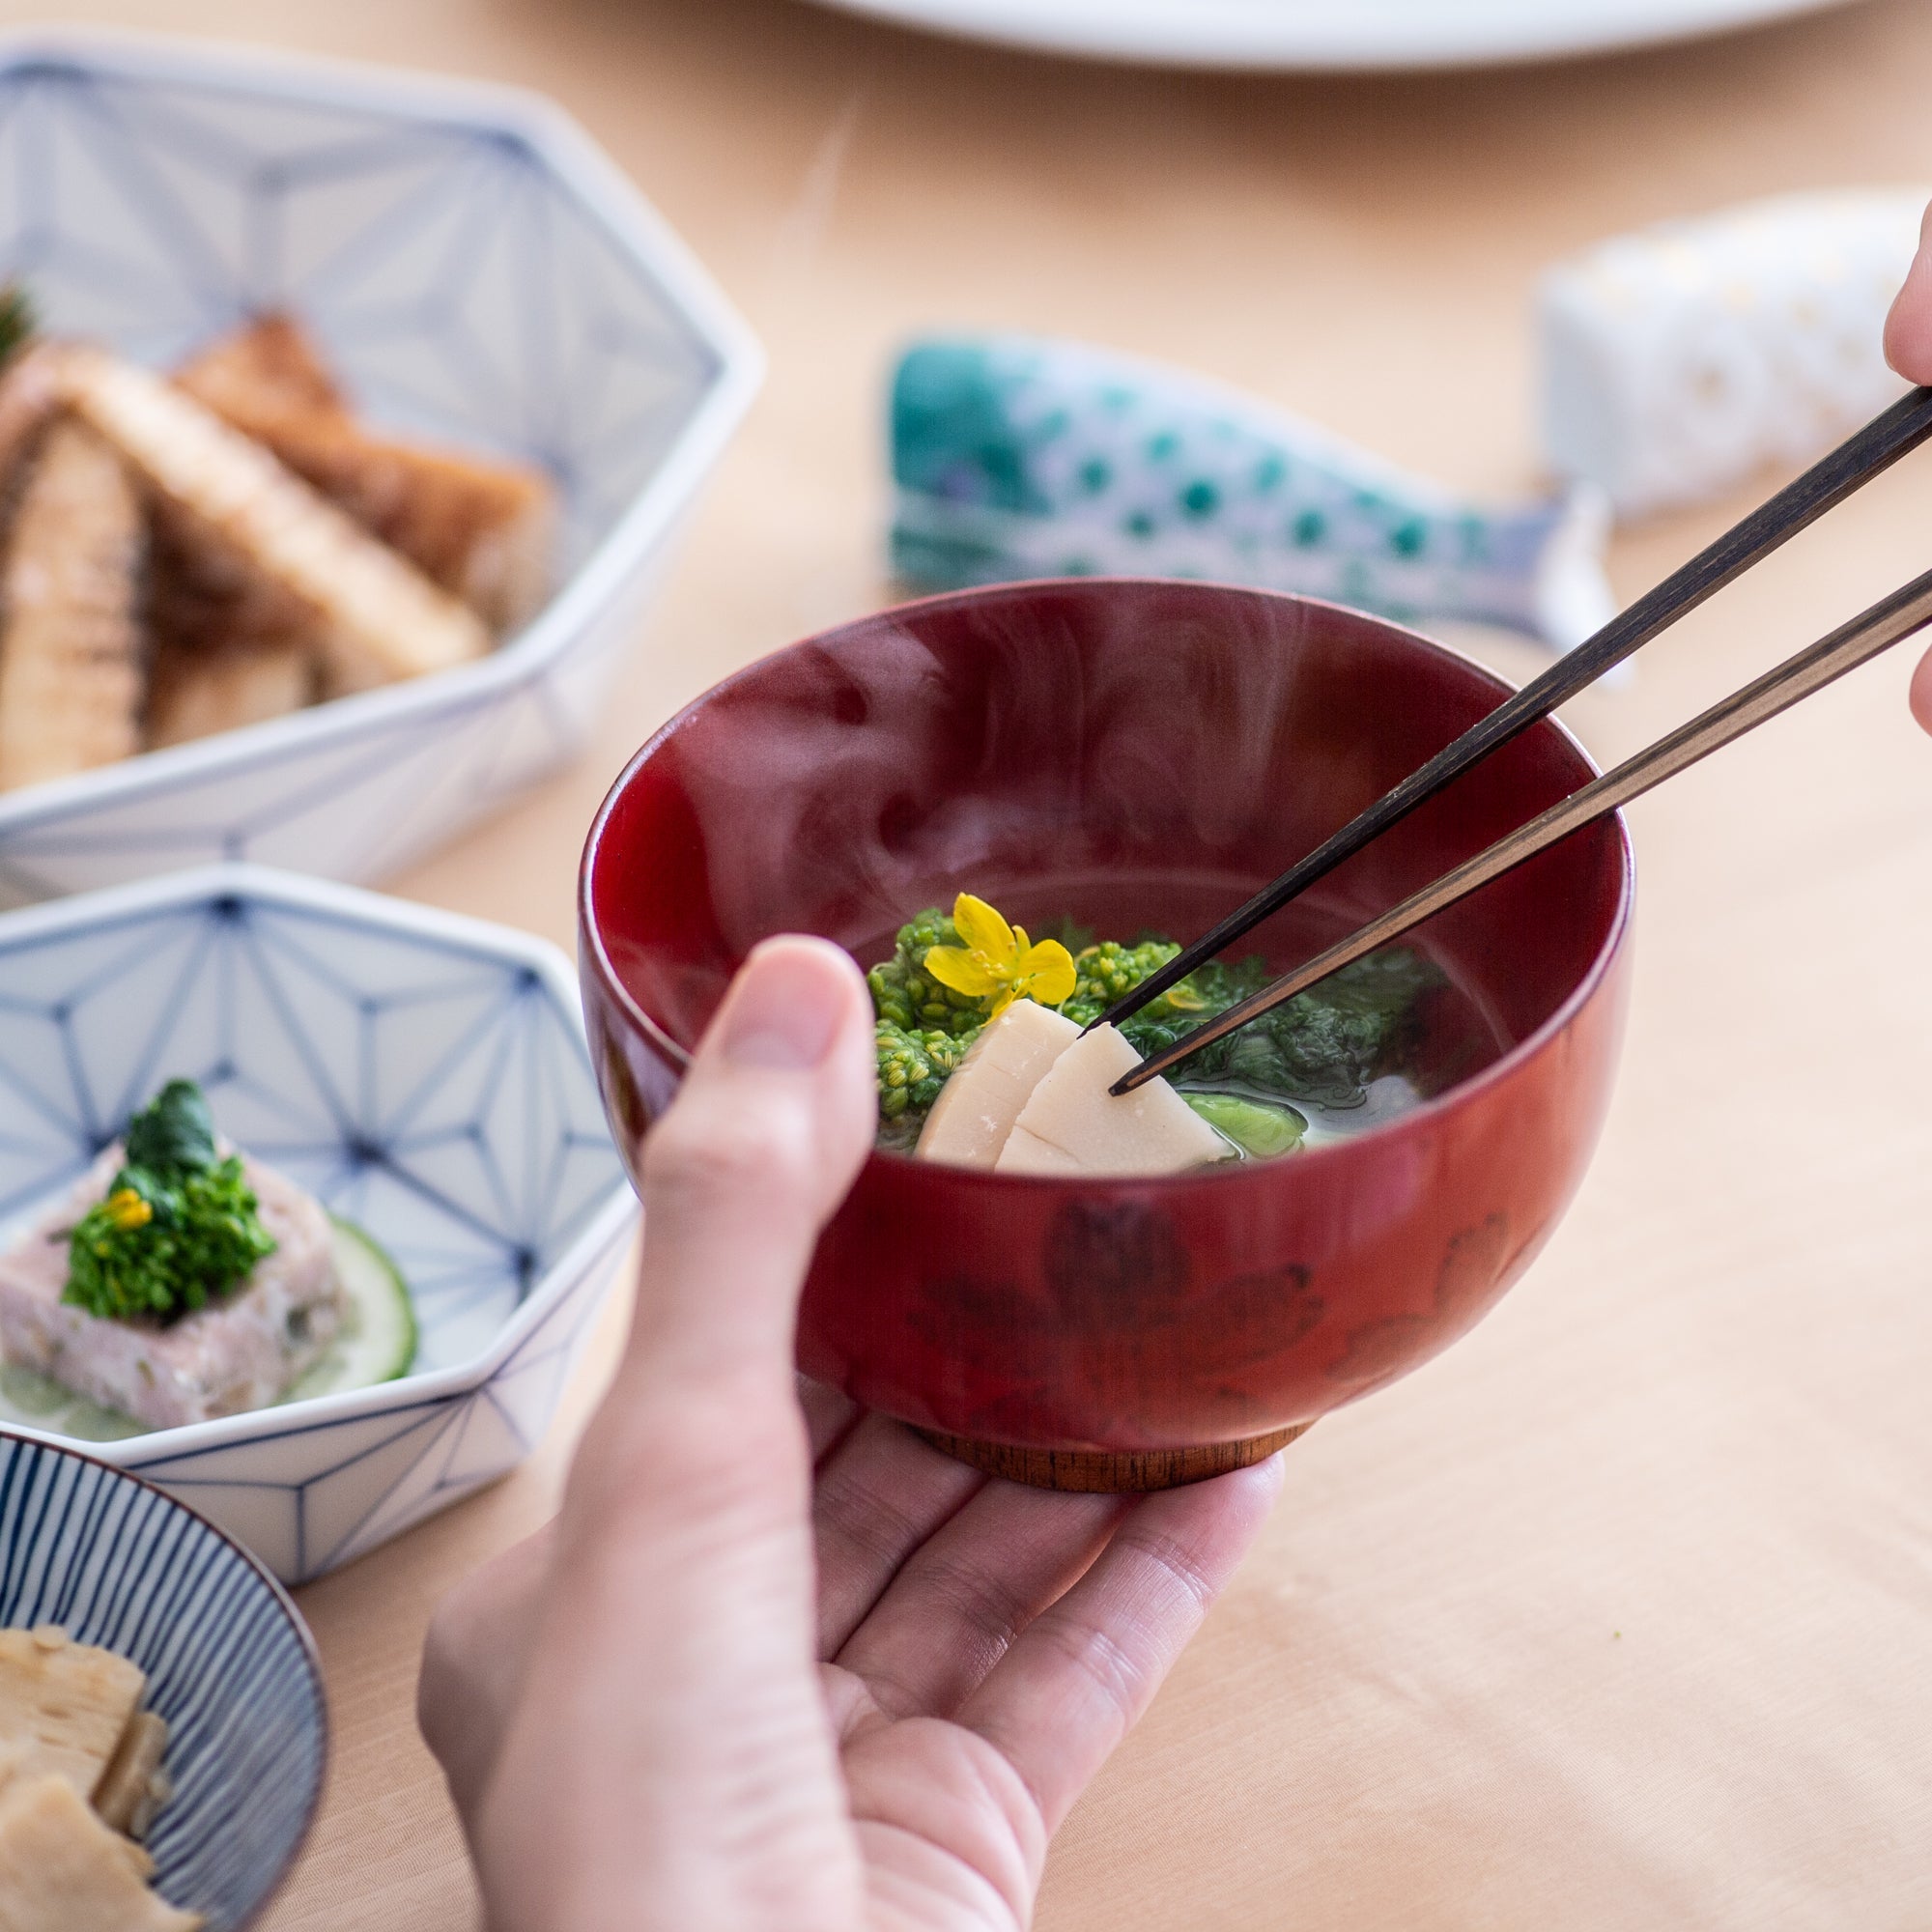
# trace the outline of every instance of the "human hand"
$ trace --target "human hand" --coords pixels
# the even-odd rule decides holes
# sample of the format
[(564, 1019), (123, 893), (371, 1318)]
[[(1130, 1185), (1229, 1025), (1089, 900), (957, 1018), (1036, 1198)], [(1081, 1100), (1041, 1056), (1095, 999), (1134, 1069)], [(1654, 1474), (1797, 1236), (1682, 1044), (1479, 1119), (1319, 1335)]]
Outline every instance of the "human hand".
[[(1932, 206), (1928, 208), (1922, 226), (1919, 247), (1905, 283), (1889, 313), (1884, 338), (1885, 355), (1892, 368), (1913, 383), (1932, 385)], [(1911, 703), (1916, 717), (1925, 729), (1932, 732), (1932, 650), (1919, 663), (1911, 686)]]
[(1279, 1462), (1142, 1500), (1039, 1492), (982, 1477), (824, 1389), (797, 1386), (790, 1363), (797, 1298), (817, 1234), (853, 1180), (874, 1133), (872, 1011), (861, 977), (842, 952), (820, 941), (783, 938), (754, 952), (706, 1036), (678, 1097), (643, 1149), (644, 1245), (633, 1329), (611, 1389), (584, 1434), (556, 1521), (470, 1578), (438, 1611), (425, 1655), (419, 1712), (469, 1834), (493, 1932), (1009, 1932), (1029, 1922), (1049, 1834), (1151, 1697), (1260, 1527), (1279, 1484)]

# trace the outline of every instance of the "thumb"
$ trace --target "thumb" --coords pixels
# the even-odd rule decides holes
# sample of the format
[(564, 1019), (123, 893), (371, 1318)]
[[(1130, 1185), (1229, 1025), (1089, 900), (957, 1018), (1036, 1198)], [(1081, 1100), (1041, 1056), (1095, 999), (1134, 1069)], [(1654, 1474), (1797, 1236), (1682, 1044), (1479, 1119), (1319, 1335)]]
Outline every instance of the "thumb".
[(1932, 206), (1928, 208), (1922, 226), (1919, 246), (1906, 280), (1888, 316), (1884, 335), (1884, 350), (1889, 364), (1908, 381), (1922, 384), (1932, 384)]
[(789, 1378), (797, 1302), (817, 1236), (853, 1182), (874, 1137), (876, 1114), (872, 1007), (862, 977), (847, 954), (824, 940), (790, 935), (764, 943), (749, 958), (701, 1041), (676, 1099), (646, 1138), (641, 1164), (645, 1238), (628, 1366), (674, 1376), (685, 1388), (752, 1370)]

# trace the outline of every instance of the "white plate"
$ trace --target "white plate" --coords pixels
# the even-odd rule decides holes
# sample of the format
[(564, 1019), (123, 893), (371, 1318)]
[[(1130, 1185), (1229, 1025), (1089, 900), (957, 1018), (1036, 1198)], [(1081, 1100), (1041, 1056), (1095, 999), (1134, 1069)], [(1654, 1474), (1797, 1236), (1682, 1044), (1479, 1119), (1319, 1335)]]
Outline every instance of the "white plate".
[(1844, 0), (821, 0), (850, 12), (958, 36), (1071, 54), (1194, 67), (1296, 70), (1411, 69), (1468, 66), (1575, 54), (1698, 36), (1844, 4)]

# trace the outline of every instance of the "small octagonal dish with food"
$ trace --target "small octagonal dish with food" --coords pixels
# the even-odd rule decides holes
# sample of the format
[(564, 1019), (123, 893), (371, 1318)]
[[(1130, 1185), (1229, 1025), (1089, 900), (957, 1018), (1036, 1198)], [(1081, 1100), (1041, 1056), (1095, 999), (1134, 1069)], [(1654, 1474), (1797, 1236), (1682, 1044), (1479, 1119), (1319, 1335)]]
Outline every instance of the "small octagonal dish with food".
[(559, 765), (581, 746), (632, 638), (658, 563), (757, 384), (758, 349), (685, 248), (574, 123), (535, 96), (117, 34), (0, 39), (0, 904), (25, 902), (209, 861), (246, 858), (352, 880), (394, 871)]
[(69, 1446), (0, 1435), (0, 1924), (14, 1932), (113, 1927), (118, 1932), (240, 1932), (258, 1921), (296, 1859), (320, 1806), (327, 1750), (327, 1713), (316, 1647), (290, 1600), (257, 1560), (193, 1511), (127, 1472)]
[(301, 1582), (367, 1550), (522, 1462), (544, 1433), (634, 1224), (636, 1208), (603, 1120), (566, 962), (548, 945), (503, 929), (249, 866), (205, 868), (0, 916), (0, 1425), (74, 1441), (175, 1492), (255, 1551), (284, 1581)]

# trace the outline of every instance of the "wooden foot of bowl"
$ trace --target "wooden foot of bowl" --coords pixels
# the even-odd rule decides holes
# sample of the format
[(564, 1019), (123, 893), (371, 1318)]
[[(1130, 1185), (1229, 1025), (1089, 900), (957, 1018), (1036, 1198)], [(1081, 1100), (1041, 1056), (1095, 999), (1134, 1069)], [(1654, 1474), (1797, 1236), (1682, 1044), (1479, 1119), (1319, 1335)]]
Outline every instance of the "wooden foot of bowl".
[(974, 1467), (1032, 1487), (1082, 1492), (1131, 1493), (1164, 1490), (1199, 1482), (1258, 1463), (1299, 1436), (1313, 1424), (1303, 1423), (1258, 1436), (1219, 1444), (1176, 1449), (1124, 1452), (1049, 1450), (980, 1440), (927, 1431), (917, 1432), (942, 1452)]

